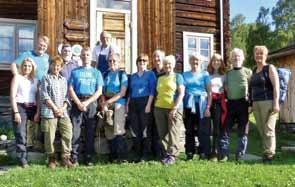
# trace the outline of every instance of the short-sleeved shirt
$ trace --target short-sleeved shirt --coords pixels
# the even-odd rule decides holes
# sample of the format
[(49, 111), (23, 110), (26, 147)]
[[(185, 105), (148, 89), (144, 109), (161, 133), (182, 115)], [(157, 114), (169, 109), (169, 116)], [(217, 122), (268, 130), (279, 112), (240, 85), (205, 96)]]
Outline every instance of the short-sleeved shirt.
[(68, 63), (65, 63), (61, 71), (60, 70), (60, 74), (68, 80), (70, 79), (71, 72), (75, 69), (79, 67), (78, 62), (74, 60), (71, 59)]
[(244, 67), (236, 69), (235, 68), (227, 72), (225, 80), (225, 84), (227, 87), (227, 95), (228, 99), (234, 100), (239, 99), (248, 98), (248, 89), (250, 80), (252, 73), (253, 72), (249, 69)]
[(136, 73), (132, 74), (130, 78), (130, 82), (129, 93), (130, 91), (129, 97), (134, 98), (150, 96), (155, 96), (156, 88), (156, 77), (153, 71), (144, 71), (144, 73), (140, 76)]
[(36, 98), (38, 81), (35, 77), (33, 80), (30, 80), (19, 74), (19, 75), (14, 76), (17, 83), (18, 87), (17, 86), (16, 101), (18, 103), (32, 103), (36, 104)]
[[(179, 86), (184, 85), (184, 81), (182, 75), (177, 73), (176, 74), (170, 75), (164, 75), (158, 78), (157, 87), (157, 96), (155, 104), (156, 107), (162, 108), (171, 109), (174, 107), (174, 103), (178, 95), (178, 91), (177, 90)], [(182, 106), (182, 104), (180, 104), (180, 109)]]
[(37, 68), (36, 67), (36, 72), (35, 76), (39, 82), (40, 80), (41, 82), (42, 77), (48, 73), (49, 65), (49, 55), (46, 53), (41, 56), (37, 55), (34, 51), (26, 51), (16, 58), (15, 63), (20, 66), (24, 59), (29, 57), (33, 59), (36, 64)]
[(212, 74), (214, 75), (210, 75), (211, 82), (212, 88), (212, 93), (223, 93), (224, 91), (224, 85), (225, 77), (224, 75), (216, 74)]
[(99, 87), (104, 85), (103, 79), (100, 71), (92, 67), (82, 67), (84, 66), (77, 68), (76, 69), (72, 71), (71, 76), (69, 81), (69, 85), (72, 86), (77, 96), (91, 96), (96, 92)]
[[(193, 95), (196, 95), (196, 93), (205, 94), (207, 93), (207, 85), (210, 84), (210, 77), (208, 72), (207, 71), (203, 71), (196, 73), (190, 72), (192, 71), (188, 71), (183, 73), (184, 84), (186, 93)], [(197, 97), (194, 97), (195, 102), (198, 102), (199, 100), (199, 96), (195, 96)]]
[[(121, 87), (123, 87), (127, 88), (128, 86), (128, 78), (125, 72), (121, 72), (120, 70), (116, 71), (109, 71), (105, 77), (104, 80), (104, 95), (108, 97), (111, 97), (119, 93), (121, 89)], [(121, 98), (114, 103), (117, 103), (123, 105), (127, 104), (126, 103), (126, 99), (125, 98)], [(120, 72), (121, 73), (121, 81), (120, 78)]]
[[(56, 76), (52, 74), (47, 74), (42, 78), (41, 85), (41, 99), (40, 97), (41, 104), (40, 102), (41, 108), (41, 117), (44, 118), (55, 118), (53, 111), (53, 110), (46, 105), (46, 100), (50, 100), (59, 108), (63, 107), (63, 106), (65, 102), (69, 103), (68, 99), (67, 82), (66, 78), (60, 75)], [(67, 109), (66, 111), (65, 109), (63, 116), (64, 117), (68, 117)]]

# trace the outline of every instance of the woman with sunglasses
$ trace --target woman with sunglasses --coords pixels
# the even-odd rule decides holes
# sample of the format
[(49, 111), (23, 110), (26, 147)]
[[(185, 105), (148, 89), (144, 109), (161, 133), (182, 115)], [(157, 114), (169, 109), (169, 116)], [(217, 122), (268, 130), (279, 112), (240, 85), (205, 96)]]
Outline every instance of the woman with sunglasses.
[(150, 150), (150, 138), (148, 132), (148, 127), (150, 124), (152, 119), (151, 112), (151, 108), (155, 94), (156, 77), (153, 71), (148, 71), (147, 68), (149, 61), (148, 54), (140, 54), (137, 59), (136, 63), (137, 67), (137, 72), (131, 75), (130, 79), (129, 96), (128, 102), (129, 109), (130, 125), (131, 133), (133, 137), (133, 146), (135, 153), (135, 157), (136, 161), (147, 161), (148, 157), (148, 154)]

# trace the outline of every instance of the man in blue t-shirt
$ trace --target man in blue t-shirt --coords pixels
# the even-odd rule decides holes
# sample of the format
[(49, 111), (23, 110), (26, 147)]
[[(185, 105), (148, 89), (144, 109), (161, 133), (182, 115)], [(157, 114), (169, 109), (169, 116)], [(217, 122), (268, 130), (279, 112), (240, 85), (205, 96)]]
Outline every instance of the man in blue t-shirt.
[(94, 139), (96, 122), (97, 104), (97, 99), (101, 94), (103, 85), (104, 85), (102, 76), (100, 71), (95, 68), (91, 67), (91, 51), (89, 47), (87, 47), (82, 50), (81, 55), (83, 66), (80, 67), (72, 71), (71, 76), (69, 82), (69, 93), (72, 99), (73, 103), (71, 114), (71, 116), (73, 127), (72, 150), (72, 156), (71, 154), (73, 164), (76, 166), (78, 165), (78, 161), (80, 138), (81, 130), (81, 126), (85, 126), (85, 164), (89, 166), (92, 165), (91, 156), (94, 151)]
[(36, 74), (35, 76), (40, 82), (42, 78), (42, 77), (47, 74), (49, 67), (49, 56), (46, 52), (49, 42), (49, 38), (46, 36), (41, 36), (38, 38), (38, 42), (34, 49), (34, 50), (24, 52), (19, 56), (16, 59), (11, 65), (11, 71), (13, 75), (17, 74), (18, 72), (17, 67), (21, 64), (23, 60), (29, 57), (33, 59), (35, 62), (37, 66), (36, 70)]

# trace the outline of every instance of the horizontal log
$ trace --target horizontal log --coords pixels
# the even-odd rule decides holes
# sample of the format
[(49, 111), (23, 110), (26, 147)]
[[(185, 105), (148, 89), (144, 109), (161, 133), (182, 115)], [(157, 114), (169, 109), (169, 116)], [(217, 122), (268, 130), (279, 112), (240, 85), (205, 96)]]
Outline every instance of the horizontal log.
[(196, 12), (194, 11), (199, 12), (209, 13), (216, 14), (216, 10), (215, 7), (208, 7), (200, 6), (185, 4), (180, 3), (176, 3), (175, 8), (176, 10), (189, 11)]
[(187, 11), (182, 11), (176, 10), (176, 17), (190, 18), (193, 19), (203, 20), (216, 22), (216, 15), (214, 14), (203, 13), (199, 13)]
[(66, 31), (65, 36), (65, 37), (68, 41), (72, 42), (76, 41), (77, 42), (83, 42), (88, 40), (89, 38), (88, 34), (86, 33), (74, 31)]
[(207, 21), (197, 20), (189, 18), (176, 17), (176, 25), (181, 25), (196, 26), (204, 26), (216, 27), (218, 26), (219, 28), (219, 25), (216, 25), (216, 22), (211, 22)]
[(216, 7), (216, 1), (214, 0), (208, 1), (210, 0), (176, 0), (176, 4), (179, 3), (193, 5), (195, 5), (209, 7)]
[(195, 32), (204, 33), (215, 34), (220, 31), (216, 28), (210, 27), (195, 27), (187, 26), (177, 25), (175, 30), (177, 31), (175, 32), (181, 32), (185, 31), (190, 32)]
[(71, 19), (67, 19), (64, 21), (64, 25), (67, 29), (72, 30), (83, 30), (81, 31), (88, 29), (89, 25), (88, 23), (82, 20)]

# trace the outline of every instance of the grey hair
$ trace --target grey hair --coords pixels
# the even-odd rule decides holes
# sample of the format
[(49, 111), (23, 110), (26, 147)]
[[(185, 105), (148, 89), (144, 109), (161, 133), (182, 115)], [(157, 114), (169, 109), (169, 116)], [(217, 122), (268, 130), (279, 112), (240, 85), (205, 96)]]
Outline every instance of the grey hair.
[(234, 53), (235, 54), (239, 54), (244, 61), (245, 58), (244, 53), (242, 49), (238, 48), (235, 48), (231, 51), (230, 56), (232, 59)]

